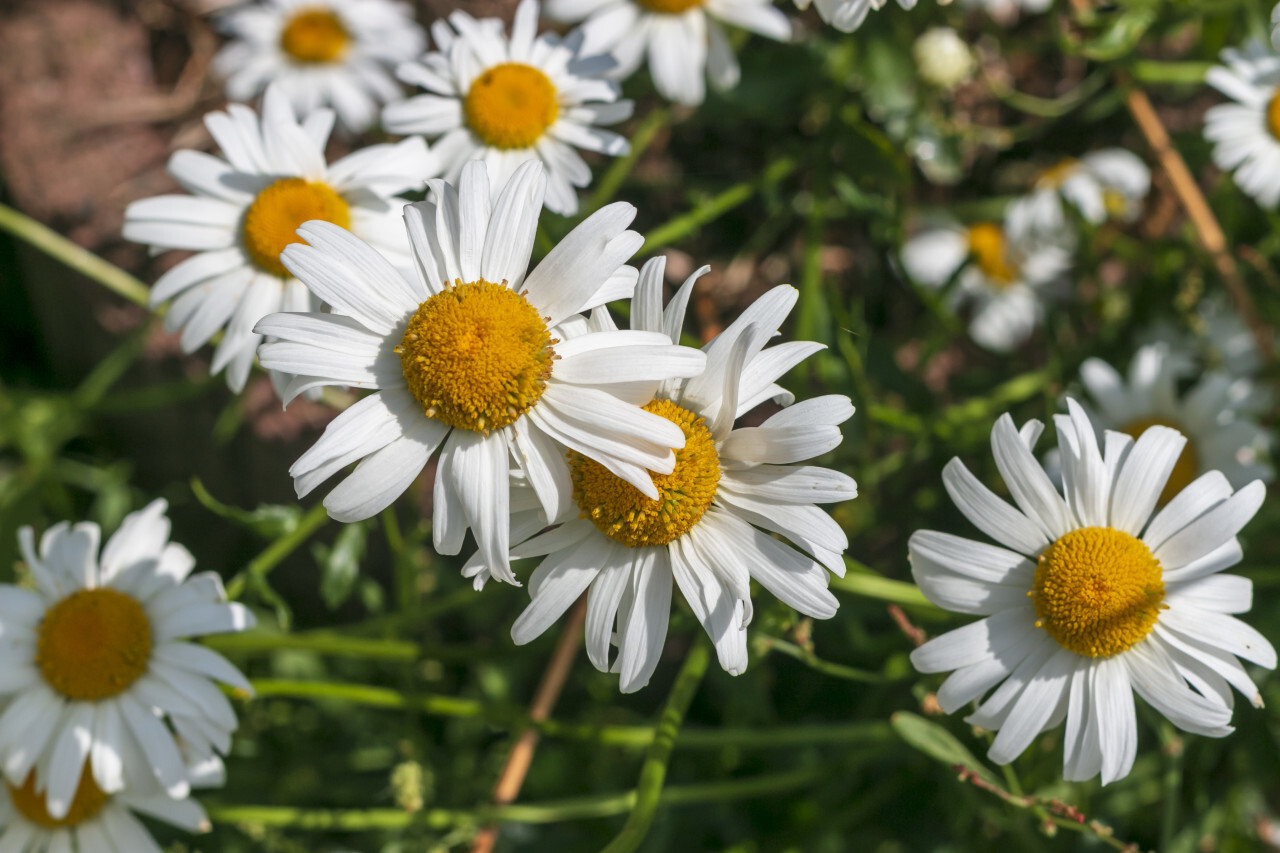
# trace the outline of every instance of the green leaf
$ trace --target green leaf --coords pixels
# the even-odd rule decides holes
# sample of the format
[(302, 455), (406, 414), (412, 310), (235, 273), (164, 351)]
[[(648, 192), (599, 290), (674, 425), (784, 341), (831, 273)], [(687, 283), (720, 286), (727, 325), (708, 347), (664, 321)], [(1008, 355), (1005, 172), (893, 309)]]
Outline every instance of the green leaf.
[(193, 478), (191, 482), (192, 491), (199, 502), (207, 509), (219, 516), (225, 518), (251, 530), (265, 539), (276, 539), (287, 535), (296, 530), (303, 514), (302, 508), (296, 505), (290, 506), (265, 504), (252, 511), (223, 504), (211, 495), (198, 478)]
[(908, 744), (942, 763), (952, 767), (959, 765), (973, 772), (990, 785), (1000, 787), (994, 774), (981, 762), (953, 735), (945, 728), (918, 715), (906, 712), (896, 712), (890, 718), (890, 724), (897, 734)]
[(364, 557), (368, 527), (365, 522), (356, 522), (344, 526), (337, 536), (331, 548), (321, 543), (312, 545), (312, 552), (321, 569), (320, 592), (327, 606), (332, 610), (338, 608), (350, 597), (359, 574), (360, 561)]
[(1086, 43), (1082, 51), (1085, 57), (1099, 61), (1112, 61), (1128, 55), (1135, 49), (1142, 38), (1156, 19), (1156, 10), (1152, 8), (1135, 8), (1123, 13), (1098, 37)]

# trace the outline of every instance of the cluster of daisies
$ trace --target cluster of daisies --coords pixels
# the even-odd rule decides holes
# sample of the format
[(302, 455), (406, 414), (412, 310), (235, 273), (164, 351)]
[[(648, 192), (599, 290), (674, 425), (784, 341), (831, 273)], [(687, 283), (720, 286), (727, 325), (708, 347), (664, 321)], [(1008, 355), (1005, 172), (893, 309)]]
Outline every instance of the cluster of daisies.
[[(632, 116), (618, 82), (645, 63), (661, 96), (691, 106), (740, 77), (724, 23), (782, 41), (793, 37), (790, 19), (766, 0), (547, 0), (546, 15), (579, 28), (540, 34), (537, 0), (522, 0), (510, 26), (457, 11), (422, 34), (407, 5), (386, 0), (263, 0), (222, 18), (231, 40), (214, 62), (238, 102), (204, 119), (221, 155), (179, 150), (168, 169), (186, 193), (138, 200), (127, 210), (124, 236), (157, 249), (191, 252), (156, 281), (151, 298), (188, 353), (216, 339), (212, 368), (240, 392), (257, 358), (285, 403), (335, 385), (357, 396), (289, 470), (300, 498), (336, 478), (322, 502), (333, 519), (355, 523), (389, 508), (435, 459), (431, 530), (436, 551), (454, 556), (475, 541), (462, 572), (481, 590), (490, 580), (522, 586), (515, 562), (537, 560), (523, 581), (531, 600), (510, 631), (515, 644), (533, 641), (582, 599), (588, 658), (629, 693), (647, 685), (661, 659), (675, 592), (703, 626), (727, 673), (746, 670), (753, 581), (798, 612), (825, 620), (837, 612), (829, 575), (844, 575), (845, 532), (820, 506), (857, 497), (853, 478), (806, 461), (835, 450), (854, 407), (842, 394), (797, 401), (778, 381), (822, 345), (776, 339), (798, 296), (788, 285), (769, 290), (700, 350), (681, 345), (687, 305), (705, 266), (667, 296), (664, 259), (629, 265), (643, 243), (626, 202), (592, 211), (530, 268), (542, 210), (573, 217), (592, 173), (580, 152), (626, 155), (627, 138), (606, 128)], [(1084, 397), (1055, 418), (1059, 447), (1041, 462), (1033, 453), (1042, 424), (997, 421), (991, 449), (1015, 505), (1009, 505), (954, 459), (942, 477), (958, 509), (997, 545), (926, 530), (910, 538), (911, 571), (926, 596), (944, 608), (985, 618), (924, 644), (911, 658), (921, 672), (951, 672), (937, 696), (947, 712), (977, 702), (971, 722), (997, 732), (989, 757), (1008, 763), (1043, 730), (1066, 720), (1064, 773), (1068, 779), (1124, 777), (1137, 751), (1134, 691), (1179, 727), (1215, 737), (1230, 732), (1233, 688), (1261, 702), (1241, 659), (1273, 668), (1272, 645), (1233, 615), (1250, 609), (1251, 582), (1222, 572), (1242, 558), (1237, 534), (1260, 507), (1269, 469), (1252, 337), (1223, 305), (1205, 303), (1201, 337), (1155, 327), (1124, 375), (1096, 358), (1080, 367)], [(163, 501), (131, 515), (99, 552), (100, 530), (90, 523), (22, 533), (27, 582), (0, 588), (0, 708), (0, 850), (156, 851), (136, 812), (197, 831), (207, 823), (190, 789), (219, 783), (236, 716), (216, 681), (247, 695), (251, 686), (231, 664), (189, 637), (252, 627), (252, 617), (170, 537)], [(1107, 148), (1046, 165), (995, 222), (930, 221), (902, 250), (906, 275), (969, 314), (972, 339), (989, 350), (1008, 353), (1027, 341), (1066, 286), (1079, 229), (1136, 220), (1150, 187), (1150, 170), (1133, 152)], [(1265, 205), (1280, 199), (1280, 56), (1253, 43), (1208, 80), (1238, 103), (1209, 112), (1217, 161)], [(973, 72), (973, 56), (952, 32), (934, 30), (917, 46), (935, 84), (945, 89)], [(813, 0), (821, 19), (850, 32), (887, 0)], [(403, 140), (366, 146), (330, 163), (325, 153), (333, 130), (352, 136), (377, 123)], [(1045, 10), (1041, 0), (968, 0), (1000, 17)], [(606, 305), (625, 302), (630, 327), (619, 329)]]

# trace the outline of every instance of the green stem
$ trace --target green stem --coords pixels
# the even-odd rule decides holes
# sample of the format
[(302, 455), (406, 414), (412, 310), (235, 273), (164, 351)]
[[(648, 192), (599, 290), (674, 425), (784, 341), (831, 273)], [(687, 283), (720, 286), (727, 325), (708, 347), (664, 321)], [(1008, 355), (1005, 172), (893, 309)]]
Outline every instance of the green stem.
[(74, 243), (46, 226), (10, 207), (0, 204), (0, 230), (4, 230), (57, 260), (66, 266), (96, 281), (114, 292), (143, 307), (148, 307), (149, 289), (143, 283), (111, 263)]
[(261, 631), (251, 631), (246, 633), (211, 635), (202, 639), (205, 645), (223, 654), (247, 654), (285, 650), (297, 650), (338, 657), (409, 662), (424, 656), (424, 651), (418, 644), (407, 641), (361, 638), (325, 632), (298, 634), (284, 634)]
[(639, 258), (651, 254), (661, 247), (680, 240), (747, 201), (763, 188), (779, 182), (796, 170), (797, 164), (793, 158), (783, 157), (768, 165), (759, 178), (737, 184), (702, 203), (685, 215), (678, 217), (651, 231), (635, 258)]
[(653, 742), (645, 756), (635, 794), (635, 803), (624, 826), (602, 853), (631, 853), (638, 848), (647, 835), (661, 800), (668, 763), (686, 713), (706, 671), (709, 659), (709, 645), (703, 633), (699, 631), (675, 681), (660, 718)]
[(247, 584), (251, 582), (256, 584), (265, 579), (266, 575), (329, 520), (323, 504), (316, 504), (305, 515), (294, 530), (272, 543), (241, 572), (229, 581), (226, 586), (228, 599), (236, 599), (242, 594)]
[(659, 132), (666, 126), (670, 118), (670, 111), (664, 107), (658, 107), (651, 111), (630, 136), (630, 149), (627, 154), (615, 160), (601, 177), (594, 192), (580, 213), (580, 218), (585, 219), (589, 215), (614, 199), (620, 187)]
[(757, 633), (757, 637), (764, 640), (771, 651), (777, 651), (801, 662), (818, 672), (834, 677), (852, 681), (867, 683), (884, 683), (890, 680), (882, 674), (854, 668), (820, 659), (805, 649), (779, 638)]
[(1160, 851), (1173, 850), (1173, 842), (1177, 833), (1182, 777), (1183, 742), (1170, 723), (1164, 722), (1161, 726), (1161, 737), (1165, 759), (1165, 768), (1162, 778), (1162, 810)]

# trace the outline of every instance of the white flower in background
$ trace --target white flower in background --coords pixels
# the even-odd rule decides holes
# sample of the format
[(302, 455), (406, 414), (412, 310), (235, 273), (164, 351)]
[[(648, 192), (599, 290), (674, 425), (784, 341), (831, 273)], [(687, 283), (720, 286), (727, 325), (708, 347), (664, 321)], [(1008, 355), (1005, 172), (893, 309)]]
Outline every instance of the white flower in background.
[(1138, 156), (1125, 149), (1113, 148), (1090, 153), (1080, 158), (1067, 158), (1041, 173), (1036, 179), (1031, 193), (1011, 204), (1006, 217), (1010, 232), (1051, 238), (1070, 228), (1062, 202), (1070, 203), (1087, 222), (1097, 226), (1110, 218), (1127, 223), (1137, 219), (1150, 188), (1151, 171)]
[(927, 30), (917, 38), (913, 46), (913, 54), (919, 75), (924, 82), (942, 89), (950, 90), (970, 80), (978, 64), (968, 44), (955, 30), (948, 27), (934, 27)]
[[(852, 32), (860, 27), (871, 10), (878, 10), (886, 4), (887, 0), (795, 0), (796, 6), (802, 10), (807, 9), (812, 1), (823, 21), (843, 32)], [(911, 10), (915, 5), (917, 0), (898, 0), (898, 4), (904, 9)]]
[[(514, 643), (526, 644), (548, 628), (587, 590), (586, 641), (590, 661), (601, 671), (618, 671), (623, 693), (638, 690), (650, 681), (665, 642), (674, 583), (714, 643), (721, 666), (735, 676), (747, 668), (746, 629), (752, 618), (751, 580), (800, 612), (818, 619), (834, 616), (838, 603), (828, 590), (828, 569), (843, 577), (847, 538), (839, 525), (815, 504), (856, 498), (855, 481), (836, 470), (793, 464), (834, 449), (842, 439), (839, 427), (854, 411), (847, 397), (832, 395), (794, 404), (754, 427), (734, 429), (734, 419), (769, 399), (792, 399), (774, 381), (823, 346), (809, 342), (791, 342), (764, 349), (796, 302), (797, 291), (780, 285), (761, 297), (706, 347), (707, 369), (695, 378), (665, 382), (646, 409), (678, 426), (685, 438), (673, 471), (653, 479), (661, 497), (647, 496), (597, 463), (571, 453), (572, 496), (580, 515), (514, 548), (512, 557), (545, 557), (529, 579), (531, 602), (511, 628)], [(663, 258), (646, 263), (631, 309), (632, 334), (658, 334), (672, 342), (679, 340), (690, 291), (705, 267), (691, 276), (664, 312), (662, 308)], [(617, 658), (611, 661), (611, 642), (618, 646)], [(785, 535), (791, 546), (772, 537)]]
[(432, 198), (404, 210), (419, 274), (407, 279), (366, 243), (329, 223), (309, 223), (300, 230), (308, 244), (291, 245), (283, 254), (285, 265), (344, 317), (332, 314), (277, 314), (262, 320), (257, 330), (280, 340), (263, 344), (260, 355), (264, 366), (297, 375), (285, 398), (326, 383), (377, 390), (340, 414), (290, 470), (300, 498), (353, 462), (361, 463), (323, 501), (332, 518), (350, 522), (374, 516), (405, 491), (439, 448), (440, 456), (435, 478), (433, 536), (439, 553), (457, 554), (469, 527), (486, 562), (503, 581), (516, 582), (509, 569), (510, 460), (514, 460), (536, 492), (548, 518), (556, 518), (571, 498), (564, 447), (586, 455), (656, 497), (649, 471), (671, 473), (684, 438), (678, 426), (640, 409), (664, 379), (697, 375), (706, 361), (701, 353), (647, 332), (612, 332), (567, 339), (558, 326), (586, 309), (632, 294), (637, 272), (624, 264), (644, 241), (627, 227), (636, 210), (625, 202), (606, 206), (579, 224), (526, 276), (547, 180), (538, 160), (522, 164), (493, 204), (484, 163), (474, 161), (464, 167), (458, 187), (433, 179)]
[(572, 216), (579, 209), (576, 188), (589, 185), (592, 172), (575, 147), (620, 157), (631, 149), (625, 138), (595, 125), (616, 123), (631, 116), (633, 103), (619, 98), (618, 84), (604, 79), (604, 73), (616, 65), (611, 56), (583, 56), (580, 35), (563, 39), (551, 32), (537, 36), (538, 4), (535, 0), (522, 0), (516, 12), (509, 40), (499, 18), (476, 20), (460, 10), (451, 13), (451, 26), (440, 20), (432, 29), (439, 52), (428, 53), (420, 62), (403, 64), (397, 72), (403, 81), (423, 87), (430, 92), (386, 107), (382, 120), (390, 132), (441, 137), (434, 147), (446, 180), (455, 182), (465, 163), (476, 158), (488, 163), (492, 188), (501, 189), (521, 163), (536, 158), (546, 166), (548, 182), (545, 204), (553, 212)]
[(1221, 55), (1226, 67), (1216, 66), (1207, 71), (1206, 82), (1236, 102), (1212, 107), (1205, 114), (1205, 137), (1215, 144), (1213, 158), (1216, 165), (1225, 171), (1234, 170), (1235, 183), (1262, 206), (1275, 207), (1280, 200), (1280, 57), (1261, 41), (1252, 40), (1242, 50), (1226, 49)]
[(219, 18), (219, 25), (231, 40), (214, 58), (213, 67), (225, 79), (228, 99), (247, 102), (275, 82), (302, 116), (326, 105), (334, 109), (342, 127), (351, 132), (363, 131), (376, 121), (379, 104), (400, 100), (404, 94), (391, 73), (397, 64), (420, 55), (424, 44), (423, 29), (414, 21), (412, 5), (388, 0), (265, 0), (236, 8)]
[(733, 25), (782, 42), (791, 37), (791, 25), (784, 13), (766, 0), (550, 0), (545, 5), (547, 17), (570, 24), (584, 19), (582, 52), (585, 56), (611, 52), (619, 64), (611, 74), (621, 79), (635, 72), (646, 58), (656, 88), (663, 98), (694, 107), (705, 99), (704, 77), (719, 91), (735, 87), (741, 72), (722, 24)]
[[(174, 799), (158, 791), (128, 790), (113, 794), (102, 792), (89, 772), (81, 772), (79, 785), (65, 816), (56, 819), (49, 813), (43, 791), (36, 788), (33, 770), (23, 784), (0, 784), (0, 850), (28, 853), (162, 853), (162, 849), (134, 814), (136, 812), (192, 832), (206, 832), (211, 828), (203, 809), (197, 802), (186, 797)], [(211, 760), (187, 768), (192, 788), (217, 787), (223, 785), (223, 768), (220, 760)]]
[(37, 553), (31, 527), (19, 530), (19, 542), (35, 589), (0, 584), (0, 633), (6, 641), (0, 652), (0, 694), (10, 697), (0, 721), (0, 766), (10, 785), (47, 791), (47, 812), (57, 821), (69, 816), (78, 790), (110, 794), (159, 788), (171, 798), (186, 798), (190, 787), (188, 765), (226, 753), (237, 724), (235, 712), (215, 681), (251, 694), (250, 684), (237, 669), (212, 650), (183, 640), (200, 635), (244, 630), (254, 625), (254, 616), (242, 605), (227, 602), (220, 579), (212, 571), (189, 576), (195, 561), (185, 548), (169, 541), (170, 526), (163, 499), (127, 516), (99, 553), (100, 528), (94, 523), (58, 524), (45, 531)]
[(1172, 350), (1164, 343), (1140, 347), (1130, 364), (1127, 382), (1112, 366), (1095, 357), (1082, 363), (1080, 377), (1095, 404), (1098, 426), (1137, 437), (1154, 425), (1175, 428), (1187, 438), (1186, 444), (1170, 476), (1162, 500), (1167, 502), (1198, 476), (1210, 471), (1220, 471), (1236, 489), (1255, 479), (1270, 481), (1275, 473), (1263, 460), (1270, 443), (1269, 434), (1243, 411), (1249, 397), (1249, 380), (1238, 380), (1218, 371), (1205, 372), (1184, 394), (1179, 394), (1178, 381), (1193, 372), (1194, 356), (1184, 351)]
[(1053, 0), (961, 0), (960, 5), (966, 8), (980, 8), (985, 10), (993, 17), (1002, 22), (1010, 22), (1016, 19), (1021, 12), (1034, 13), (1045, 12), (1051, 7)]
[[(1167, 343), (1172, 357), (1184, 351), (1194, 355), (1188, 361), (1188, 370), (1201, 363), (1209, 369), (1221, 371), (1236, 379), (1252, 380), (1256, 377), (1263, 363), (1256, 336), (1226, 298), (1216, 293), (1199, 300), (1195, 307), (1195, 314), (1187, 319), (1186, 328), (1163, 318), (1152, 323), (1138, 338), (1138, 344)], [(1259, 411), (1268, 407), (1270, 400), (1266, 388), (1250, 382), (1244, 386), (1250, 388), (1251, 400), (1241, 402)]]
[(987, 617), (927, 642), (910, 656), (920, 672), (952, 672), (936, 695), (947, 714), (979, 701), (967, 722), (998, 733), (987, 755), (998, 764), (1008, 764), (1041, 733), (1065, 720), (1064, 777), (1074, 782), (1100, 775), (1103, 785), (1126, 776), (1134, 763), (1138, 741), (1133, 692), (1182, 730), (1215, 738), (1232, 732), (1233, 687), (1260, 708), (1262, 697), (1237, 657), (1274, 669), (1277, 655), (1267, 639), (1232, 615), (1251, 609), (1252, 581), (1221, 572), (1243, 558), (1237, 534), (1261, 507), (1266, 489), (1257, 481), (1235, 492), (1219, 471), (1202, 475), (1157, 513), (1153, 511), (1183, 448), (1183, 436), (1165, 427), (1150, 428), (1136, 441), (1121, 433), (1107, 432), (1102, 450), (1084, 409), (1068, 399), (1069, 415), (1055, 416), (1065, 484), (1060, 495), (1031, 452), (1043, 425), (1031, 420), (1019, 432), (1007, 413), (995, 424), (991, 441), (996, 464), (1017, 506), (1008, 505), (954, 458), (943, 471), (943, 483), (960, 512), (999, 546), (934, 531), (917, 531), (908, 543), (913, 576), (927, 598), (947, 610)]
[(927, 228), (906, 242), (902, 251), (902, 263), (909, 276), (922, 285), (938, 289), (955, 280), (948, 299), (956, 309), (971, 304), (969, 333), (978, 344), (993, 351), (1006, 352), (1025, 342), (1043, 319), (1045, 292), (1060, 282), (1070, 266), (1070, 254), (1061, 246), (1012, 236), (1001, 224), (984, 221), (967, 227), (945, 222)]
[(376, 246), (407, 271), (413, 265), (400, 211), (407, 202), (394, 193), (422, 187), (436, 166), (422, 138), (364, 148), (328, 165), (323, 152), (333, 123), (333, 112), (320, 108), (298, 122), (281, 90), (273, 86), (265, 95), (262, 118), (239, 103), (205, 116), (205, 123), (226, 160), (198, 151), (180, 150), (169, 159), (169, 172), (191, 195), (164, 195), (133, 202), (126, 210), (123, 237), (161, 249), (183, 249), (197, 252), (158, 278), (150, 294), (152, 307), (173, 300), (163, 322), (170, 332), (182, 328), (182, 350), (192, 353), (225, 327), (210, 368), (215, 373), (227, 368), (227, 385), (235, 392), (243, 388), (261, 337), (252, 330), (259, 319), (273, 312), (314, 310), (319, 305), (279, 261), (284, 246), (300, 241), (295, 230), (305, 221), (322, 219), (348, 229)]

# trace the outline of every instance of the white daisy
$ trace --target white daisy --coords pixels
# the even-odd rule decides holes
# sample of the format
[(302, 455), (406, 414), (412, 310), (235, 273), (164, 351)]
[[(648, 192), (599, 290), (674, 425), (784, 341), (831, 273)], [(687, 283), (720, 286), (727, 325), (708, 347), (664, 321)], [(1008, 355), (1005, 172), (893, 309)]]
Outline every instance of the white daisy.
[(1280, 57), (1260, 40), (1252, 40), (1242, 50), (1226, 49), (1221, 54), (1225, 67), (1210, 68), (1205, 81), (1236, 102), (1212, 107), (1205, 114), (1205, 137), (1215, 144), (1213, 158), (1216, 165), (1225, 171), (1235, 170), (1234, 179), (1239, 188), (1266, 207), (1275, 207), (1280, 200)]
[(299, 230), (310, 245), (296, 244), (284, 250), (285, 264), (315, 292), (343, 314), (277, 314), (262, 320), (257, 329), (280, 340), (263, 344), (259, 355), (265, 366), (298, 375), (286, 398), (317, 385), (338, 384), (378, 389), (338, 416), (315, 445), (290, 468), (300, 498), (352, 462), (363, 460), (323, 501), (332, 517), (346, 522), (366, 518), (385, 508), (408, 487), (439, 447), (441, 452), (435, 480), (433, 536), (438, 552), (458, 554), (468, 527), (495, 574), (515, 584), (508, 562), (509, 463), (512, 458), (536, 490), (548, 518), (555, 518), (572, 497), (563, 447), (585, 454), (656, 497), (649, 472), (670, 473), (683, 438), (678, 426), (640, 409), (664, 379), (697, 375), (705, 364), (703, 354), (647, 332), (617, 332), (566, 339), (557, 327), (568, 318), (612, 299), (630, 297), (637, 272), (623, 265), (644, 240), (626, 229), (636, 210), (625, 202), (606, 206), (579, 225), (526, 275), (547, 181), (540, 161), (526, 161), (492, 204), (485, 164), (475, 161), (464, 167), (458, 187), (433, 179), (431, 199), (404, 210), (419, 274), (408, 280), (366, 243), (329, 223), (309, 223)]
[[(1214, 370), (1219, 370), (1237, 379), (1254, 379), (1262, 367), (1263, 361), (1256, 336), (1226, 298), (1219, 294), (1212, 294), (1196, 303), (1195, 312), (1186, 323), (1187, 328), (1163, 318), (1152, 323), (1138, 338), (1138, 344), (1164, 343), (1169, 346), (1171, 355), (1181, 352), (1195, 353), (1190, 364), (1201, 363)], [(1256, 412), (1268, 408), (1270, 401), (1266, 389), (1253, 384), (1251, 404)], [(1259, 395), (1268, 398), (1259, 402)]]
[(1081, 380), (1096, 404), (1098, 426), (1137, 437), (1155, 424), (1176, 429), (1188, 439), (1168, 481), (1163, 498), (1166, 502), (1189, 485), (1194, 478), (1210, 471), (1220, 471), (1236, 489), (1255, 479), (1270, 481), (1275, 473), (1263, 460), (1270, 442), (1268, 433), (1247, 414), (1252, 382), (1217, 371), (1206, 372), (1184, 393), (1179, 395), (1178, 382), (1192, 372), (1195, 359), (1189, 354), (1160, 343), (1141, 347), (1131, 362), (1127, 382), (1112, 366), (1097, 358), (1090, 358), (1081, 365)]
[(910, 278), (923, 285), (937, 289), (956, 281), (948, 297), (955, 308), (971, 305), (970, 334), (978, 344), (993, 351), (1006, 352), (1025, 342), (1043, 319), (1045, 292), (1058, 283), (1070, 267), (1070, 255), (1064, 247), (1013, 235), (997, 222), (982, 222), (966, 227), (943, 221), (923, 230), (903, 246), (902, 263)]
[(977, 60), (967, 41), (951, 27), (932, 27), (921, 34), (913, 44), (912, 53), (921, 80), (944, 90), (950, 90), (970, 80), (977, 66)]
[(290, 275), (278, 258), (284, 246), (299, 241), (295, 229), (306, 220), (324, 219), (348, 229), (375, 245), (406, 270), (413, 266), (400, 215), (405, 201), (394, 193), (422, 187), (435, 162), (421, 138), (364, 148), (328, 165), (323, 152), (334, 118), (330, 109), (315, 110), (299, 123), (280, 89), (272, 86), (265, 95), (262, 119), (247, 107), (235, 104), (204, 119), (226, 160), (190, 149), (176, 152), (169, 161), (169, 173), (193, 195), (164, 195), (134, 202), (125, 210), (124, 238), (162, 249), (183, 249), (197, 252), (160, 277), (150, 292), (153, 307), (173, 299), (164, 322), (170, 332), (182, 328), (181, 346), (192, 353), (225, 326), (225, 333), (214, 354), (212, 372), (227, 368), (227, 385), (234, 391), (242, 390), (261, 336), (252, 331), (256, 322), (271, 312), (313, 310), (318, 306), (303, 285)]
[(647, 53), (649, 71), (659, 92), (664, 98), (693, 107), (701, 103), (705, 96), (704, 76), (716, 89), (724, 90), (737, 86), (740, 70), (722, 23), (739, 27), (782, 42), (791, 37), (791, 27), (787, 17), (767, 0), (548, 0), (544, 9), (550, 18), (569, 23), (584, 20), (582, 54), (612, 53), (619, 63), (613, 74), (622, 79), (638, 70)]
[[(878, 10), (886, 4), (887, 0), (795, 0), (796, 6), (803, 11), (813, 2), (822, 20), (843, 32), (852, 32), (860, 27), (871, 10)], [(898, 4), (904, 9), (911, 10), (915, 5), (917, 0), (898, 0)]]
[[(523, 645), (541, 634), (587, 590), (586, 641), (590, 661), (601, 671), (618, 671), (623, 693), (644, 687), (657, 665), (666, 638), (673, 581), (714, 643), (722, 667), (735, 676), (747, 668), (746, 628), (752, 617), (750, 586), (753, 579), (794, 609), (819, 619), (834, 616), (838, 603), (828, 590), (828, 569), (843, 577), (846, 536), (838, 524), (814, 504), (856, 498), (856, 483), (844, 474), (824, 468), (792, 464), (833, 450), (842, 439), (839, 427), (854, 411), (847, 397), (832, 395), (794, 404), (755, 427), (734, 429), (734, 419), (769, 399), (791, 400), (774, 381), (823, 345), (796, 341), (764, 349), (796, 302), (797, 291), (780, 285), (760, 298), (705, 348), (708, 369), (695, 378), (665, 382), (646, 409), (679, 426), (685, 438), (673, 471), (654, 480), (661, 498), (648, 497), (595, 462), (570, 454), (574, 497), (579, 516), (514, 548), (512, 557), (546, 556), (529, 579), (531, 602), (512, 627), (513, 642)], [(663, 258), (647, 262), (631, 308), (632, 334), (657, 333), (678, 341), (690, 292), (705, 267), (690, 277), (664, 312), (662, 308)], [(618, 645), (617, 659), (610, 662), (611, 641)], [(772, 537), (774, 533), (787, 537), (794, 547)]]
[(1111, 217), (1129, 224), (1140, 215), (1142, 204), (1150, 189), (1151, 172), (1138, 156), (1125, 149), (1111, 148), (1087, 154), (1080, 158), (1067, 158), (1039, 174), (1030, 194), (1013, 202), (1006, 216), (1011, 232), (1050, 237), (1069, 231), (1063, 201), (1070, 203), (1088, 223), (1099, 225)]
[(1017, 507), (999, 498), (954, 458), (943, 471), (943, 482), (960, 512), (1000, 546), (933, 531), (917, 531), (908, 543), (913, 576), (927, 598), (945, 609), (987, 617), (925, 643), (910, 656), (918, 671), (953, 672), (937, 692), (938, 703), (949, 714), (976, 700), (980, 705), (967, 721), (998, 733), (987, 755), (998, 764), (1010, 763), (1041, 733), (1065, 719), (1064, 777), (1081, 782), (1101, 773), (1103, 785), (1127, 775), (1135, 759), (1137, 736), (1133, 692), (1184, 731), (1216, 737), (1230, 733), (1234, 687), (1258, 707), (1263, 700), (1237, 657), (1271, 668), (1277, 663), (1273, 646), (1256, 631), (1231, 615), (1251, 609), (1252, 585), (1247, 578), (1219, 573), (1243, 558), (1237, 535), (1262, 504), (1266, 489), (1256, 481), (1234, 493), (1221, 472), (1204, 474), (1153, 516), (1153, 511), (1185, 441), (1175, 430), (1155, 426), (1135, 441), (1123, 433), (1107, 432), (1102, 451), (1084, 409), (1068, 399), (1069, 414), (1055, 417), (1063, 466), (1064, 488), (1060, 495), (1031, 452), (1043, 426), (1032, 420), (1019, 431), (1007, 413), (994, 426), (991, 442), (996, 463)]
[(633, 103), (619, 98), (618, 86), (602, 76), (617, 63), (609, 56), (582, 55), (580, 35), (563, 39), (552, 33), (537, 35), (538, 7), (536, 0), (522, 0), (516, 11), (510, 38), (505, 37), (501, 19), (475, 19), (460, 10), (451, 14), (452, 27), (440, 20), (432, 29), (439, 52), (428, 53), (419, 63), (405, 63), (397, 72), (405, 82), (422, 86), (431, 93), (388, 106), (382, 117), (391, 132), (441, 137), (435, 148), (445, 179), (455, 183), (465, 162), (482, 158), (490, 167), (491, 187), (502, 188), (520, 163), (537, 158), (547, 169), (546, 207), (556, 213), (573, 216), (579, 207), (576, 188), (589, 185), (592, 172), (575, 147), (620, 157), (630, 151), (626, 138), (595, 125), (616, 123), (631, 116)]
[[(34, 788), (47, 790), (47, 811), (58, 820), (68, 815), (79, 787), (91, 784), (107, 794), (158, 786), (171, 797), (184, 798), (191, 787), (187, 765), (226, 752), (237, 723), (234, 710), (215, 681), (251, 693), (248, 681), (220, 655), (184, 639), (200, 635), (245, 630), (255, 619), (241, 604), (227, 603), (220, 579), (212, 571), (190, 576), (195, 561), (184, 547), (168, 541), (170, 528), (163, 499), (127, 516), (99, 553), (100, 529), (93, 523), (57, 524), (44, 533), (37, 553), (31, 527), (19, 530), (19, 541), (35, 589), (0, 584), (0, 635), (5, 639), (0, 664), (0, 695), (11, 697), (0, 719), (0, 766), (12, 786), (24, 786), (34, 771)], [(81, 782), (88, 767), (93, 782)]]
[(225, 78), (228, 99), (245, 102), (276, 83), (299, 114), (306, 115), (325, 105), (333, 108), (344, 130), (360, 132), (375, 122), (379, 105), (400, 100), (404, 94), (391, 73), (397, 64), (421, 54), (425, 39), (409, 4), (387, 0), (265, 0), (229, 11), (219, 19), (220, 26), (232, 40), (214, 58), (213, 69)]
[(1047, 11), (1052, 4), (1052, 0), (961, 0), (961, 6), (968, 8), (979, 8), (983, 9), (996, 18), (1002, 21), (1010, 21), (1017, 18), (1020, 12), (1038, 13)]
[[(132, 789), (109, 795), (98, 787), (91, 773), (83, 772), (67, 814), (55, 819), (48, 810), (44, 791), (36, 788), (34, 770), (21, 785), (0, 784), (0, 850), (27, 853), (137, 853), (161, 853), (161, 849), (133, 812), (139, 813), (192, 832), (203, 833), (211, 828), (203, 808), (196, 801), (186, 798), (173, 799), (158, 790), (142, 791)], [(220, 787), (225, 780), (221, 760), (213, 759), (189, 765), (188, 776), (192, 788)]]

